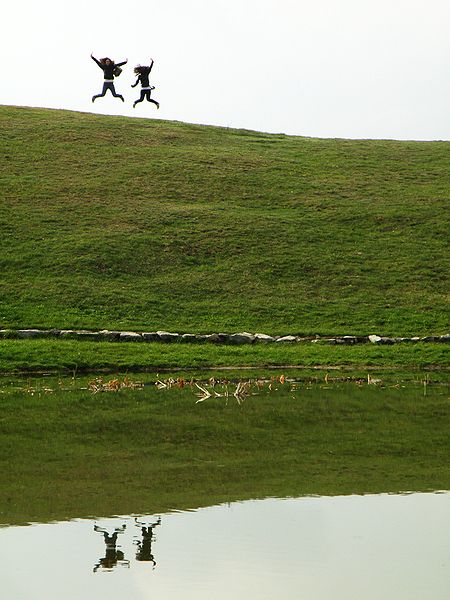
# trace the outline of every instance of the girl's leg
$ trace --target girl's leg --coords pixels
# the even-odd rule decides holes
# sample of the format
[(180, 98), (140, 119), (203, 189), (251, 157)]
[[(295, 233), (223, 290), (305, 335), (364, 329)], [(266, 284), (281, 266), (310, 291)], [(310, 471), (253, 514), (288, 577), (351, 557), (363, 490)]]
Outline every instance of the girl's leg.
[(146, 91), (141, 89), (140, 98), (134, 102), (133, 107), (134, 109), (136, 105), (136, 104), (142, 102), (144, 100), (146, 93)]
[(117, 97), (120, 98), (124, 103), (124, 99), (122, 95), (116, 93), (114, 83), (112, 82), (108, 82), (108, 90), (109, 88), (111, 92), (113, 96), (113, 97)]
[(151, 98), (151, 92), (152, 91), (148, 90), (146, 92), (146, 98), (148, 101), (149, 102), (154, 103), (156, 106), (158, 110), (159, 108), (159, 103)]
[(92, 98), (92, 102), (94, 102), (96, 98), (103, 97), (104, 97), (108, 88), (108, 84), (105, 82), (104, 81), (102, 92), (99, 94), (93, 96)]

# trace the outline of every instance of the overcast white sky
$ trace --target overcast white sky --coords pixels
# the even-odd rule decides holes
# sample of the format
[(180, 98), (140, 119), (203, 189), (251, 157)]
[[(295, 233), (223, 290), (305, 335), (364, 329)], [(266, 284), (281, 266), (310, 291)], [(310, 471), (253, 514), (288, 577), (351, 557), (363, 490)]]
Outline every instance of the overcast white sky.
[[(2, 63), (0, 104), (50, 107), (101, 113), (149, 117), (318, 137), (375, 138), (450, 140), (450, 0), (170, 0), (90, 1), (18, 0), (2, 5), (2, 28), (0, 43)], [(118, 62), (128, 57), (129, 62), (116, 82), (116, 90), (125, 96), (125, 104), (109, 95), (91, 104), (92, 95), (101, 91), (103, 74), (90, 58), (91, 51), (96, 57), (109, 56)], [(151, 82), (157, 87), (151, 95), (162, 104), (160, 110), (145, 102), (132, 109), (132, 103), (139, 95), (139, 88), (129, 88), (134, 79), (132, 68), (137, 64), (147, 64), (151, 56), (155, 59)]]

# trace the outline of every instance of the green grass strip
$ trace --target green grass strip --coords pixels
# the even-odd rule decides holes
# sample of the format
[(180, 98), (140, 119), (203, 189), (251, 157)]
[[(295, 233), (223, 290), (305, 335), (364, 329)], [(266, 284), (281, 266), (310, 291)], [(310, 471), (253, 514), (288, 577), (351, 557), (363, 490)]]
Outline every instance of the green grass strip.
[(84, 341), (56, 340), (0, 340), (0, 373), (49, 371), (62, 372), (75, 372), (103, 370), (114, 371), (125, 371), (169, 369), (209, 369), (215, 367), (233, 367), (302, 366), (307, 367), (326, 366), (339, 366), (348, 368), (389, 367), (409, 369), (434, 368), (448, 369), (448, 344), (401, 344), (386, 346), (367, 344), (352, 346), (328, 346), (316, 344), (282, 344), (233, 346), (204, 344), (124, 343), (103, 343)]

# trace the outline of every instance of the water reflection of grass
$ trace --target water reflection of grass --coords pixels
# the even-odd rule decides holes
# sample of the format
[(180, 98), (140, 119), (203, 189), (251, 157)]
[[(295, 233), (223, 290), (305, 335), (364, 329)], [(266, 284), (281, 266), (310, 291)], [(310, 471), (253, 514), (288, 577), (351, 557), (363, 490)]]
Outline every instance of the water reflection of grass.
[(424, 396), (424, 385), (384, 386), (349, 383), (332, 383), (316, 385), (303, 381), (294, 386), (279, 381), (270, 389), (266, 383), (257, 395), (249, 394), (240, 403), (213, 396), (200, 404), (190, 384), (161, 390), (154, 385), (133, 389), (123, 388), (114, 393), (92, 393), (68, 382), (55, 380), (44, 383), (28, 382), (28, 392), (14, 386), (6, 387), (1, 395), (0, 480), (0, 522), (17, 522), (81, 516), (159, 512), (172, 508), (185, 508), (251, 497), (378, 492), (409, 490), (449, 489), (449, 406), (445, 388), (429, 385)]

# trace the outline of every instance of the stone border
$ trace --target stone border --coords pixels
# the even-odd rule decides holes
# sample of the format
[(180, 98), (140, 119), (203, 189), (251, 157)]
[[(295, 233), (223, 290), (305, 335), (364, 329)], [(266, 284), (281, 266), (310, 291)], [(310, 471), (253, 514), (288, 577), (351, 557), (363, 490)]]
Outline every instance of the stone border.
[(349, 335), (332, 337), (286, 335), (282, 336), (272, 336), (261, 333), (253, 333), (244, 332), (228, 334), (224, 333), (200, 334), (187, 333), (183, 334), (164, 331), (148, 332), (115, 331), (105, 330), (100, 331), (80, 330), (68, 330), (52, 329), (48, 330), (34, 329), (1, 329), (0, 334), (0, 339), (27, 339), (46, 338), (86, 340), (104, 342), (152, 342), (175, 343), (207, 343), (237, 345), (260, 343), (280, 343), (284, 344), (303, 343), (314, 343), (334, 345), (351, 345), (369, 343), (383, 345), (391, 345), (401, 343), (450, 343), (450, 334), (436, 336), (416, 337), (388, 337), (376, 335), (360, 336)]

